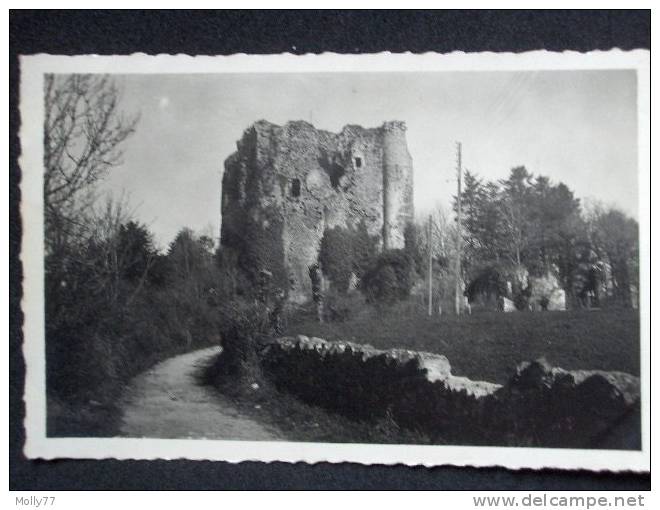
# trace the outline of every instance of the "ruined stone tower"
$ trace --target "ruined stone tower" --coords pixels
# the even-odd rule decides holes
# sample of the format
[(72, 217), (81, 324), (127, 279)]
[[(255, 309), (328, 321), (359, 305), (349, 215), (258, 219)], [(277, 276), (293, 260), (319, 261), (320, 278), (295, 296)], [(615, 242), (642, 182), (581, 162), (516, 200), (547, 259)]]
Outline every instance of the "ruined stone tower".
[(385, 122), (380, 128), (367, 129), (353, 125), (346, 126), (337, 134), (316, 129), (307, 122), (297, 121), (278, 126), (262, 120), (247, 129), (237, 144), (237, 151), (227, 158), (222, 181), (222, 219), (221, 242), (223, 249), (233, 249), (247, 271), (269, 270), (289, 287), (289, 299), (299, 302), (312, 298), (309, 267), (317, 262), (320, 245), (325, 229), (337, 227), (353, 228), (363, 222), (369, 234), (378, 238), (382, 249), (403, 248), (405, 226), (414, 219), (412, 162), (407, 147), (404, 122)]

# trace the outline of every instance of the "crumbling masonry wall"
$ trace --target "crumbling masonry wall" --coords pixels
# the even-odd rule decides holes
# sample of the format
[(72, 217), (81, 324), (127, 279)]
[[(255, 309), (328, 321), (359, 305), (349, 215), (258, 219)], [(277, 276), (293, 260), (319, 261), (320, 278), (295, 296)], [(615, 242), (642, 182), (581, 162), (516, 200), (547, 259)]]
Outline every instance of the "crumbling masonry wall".
[(248, 273), (266, 269), (272, 272), (278, 284), (288, 287), (289, 299), (300, 302), (310, 299), (312, 291), (308, 268), (317, 262), (320, 244), (325, 229), (334, 227), (353, 228), (363, 222), (369, 234), (378, 238), (381, 248), (402, 248), (406, 224), (414, 219), (412, 161), (407, 148), (404, 123), (395, 121), (370, 129), (348, 124), (338, 134), (318, 130), (305, 121), (289, 122), (282, 127), (262, 120), (247, 129), (237, 144), (237, 151), (226, 159), (222, 183), (222, 220), (221, 241), (222, 247), (235, 249), (243, 267)]
[(565, 370), (551, 366), (543, 360), (521, 363), (508, 382), (503, 385), (452, 375), (449, 359), (442, 355), (398, 349), (384, 351), (348, 342), (331, 342), (299, 335), (272, 340), (261, 348), (260, 360), (264, 373), (280, 390), (288, 392), (308, 403), (363, 421), (375, 421), (389, 416), (400, 426), (417, 432), (434, 444), (631, 449), (641, 449), (640, 379), (627, 373), (592, 370)]

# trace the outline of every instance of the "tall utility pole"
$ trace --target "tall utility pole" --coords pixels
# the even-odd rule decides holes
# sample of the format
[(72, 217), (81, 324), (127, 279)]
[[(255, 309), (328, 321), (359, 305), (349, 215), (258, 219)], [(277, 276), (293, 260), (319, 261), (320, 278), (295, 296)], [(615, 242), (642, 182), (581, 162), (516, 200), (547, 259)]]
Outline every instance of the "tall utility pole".
[(433, 250), (432, 241), (432, 236), (433, 232), (432, 227), (432, 215), (429, 215), (428, 230), (428, 315), (432, 316), (433, 312), (432, 303), (432, 271), (433, 267), (432, 262), (432, 254)]
[(461, 143), (457, 141), (457, 220), (456, 243), (455, 276), (455, 312), (458, 317), (461, 312), (462, 293), (461, 278), (461, 264), (462, 242), (462, 206), (461, 202), (462, 196), (462, 164)]

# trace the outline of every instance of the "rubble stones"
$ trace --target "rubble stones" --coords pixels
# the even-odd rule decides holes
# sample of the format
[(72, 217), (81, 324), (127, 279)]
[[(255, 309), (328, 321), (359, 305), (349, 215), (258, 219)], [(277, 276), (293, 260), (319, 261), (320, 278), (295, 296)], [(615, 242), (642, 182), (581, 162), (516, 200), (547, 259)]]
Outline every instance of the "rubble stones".
[(498, 307), (499, 311), (506, 312), (514, 312), (517, 310), (513, 301), (504, 296), (500, 296), (498, 299)]
[[(521, 431), (528, 435), (536, 437), (543, 445), (569, 447), (597, 447), (599, 442), (605, 441), (613, 430), (639, 412), (640, 384), (638, 378), (626, 373), (613, 371), (583, 370), (568, 371), (552, 366), (544, 359), (519, 364), (512, 379), (494, 395), (497, 403), (502, 405), (507, 412), (503, 419), (506, 428)], [(620, 440), (623, 444), (609, 447), (628, 448), (641, 448), (639, 437), (640, 430), (630, 427)]]

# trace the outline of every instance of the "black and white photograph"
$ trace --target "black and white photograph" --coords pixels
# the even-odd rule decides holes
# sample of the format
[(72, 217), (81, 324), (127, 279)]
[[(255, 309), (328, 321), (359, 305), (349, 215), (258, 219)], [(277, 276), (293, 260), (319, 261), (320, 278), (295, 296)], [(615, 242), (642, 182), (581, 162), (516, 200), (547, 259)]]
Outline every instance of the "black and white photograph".
[(648, 266), (648, 52), (610, 51), (596, 54), (306, 55), (203, 57), (174, 56), (62, 57), (43, 55), (22, 58), (22, 216), (28, 219), (21, 257), (25, 268), (26, 454), (30, 457), (200, 458), (214, 460), (264, 460), (551, 467), (642, 471), (648, 469), (649, 385)]

